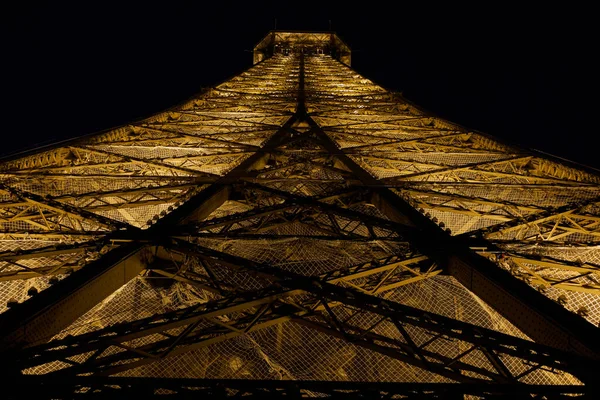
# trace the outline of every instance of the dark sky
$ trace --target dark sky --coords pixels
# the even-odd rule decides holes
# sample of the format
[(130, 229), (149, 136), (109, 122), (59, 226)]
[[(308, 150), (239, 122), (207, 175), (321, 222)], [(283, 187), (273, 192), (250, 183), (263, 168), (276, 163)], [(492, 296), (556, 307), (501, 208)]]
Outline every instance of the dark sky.
[(366, 2), (361, 9), (348, 2), (198, 2), (192, 3), (171, 1), (163, 4), (124, 7), (104, 2), (81, 2), (76, 5), (31, 5), (5, 11), (1, 17), (9, 32), (4, 35), (3, 80), (2, 155), (128, 123), (184, 101), (205, 87), (213, 86), (251, 66), (251, 48), (277, 23), (277, 29), (328, 30), (330, 25), (353, 49), (353, 69), (388, 89), (403, 92), (404, 96), (436, 115), (509, 141), (600, 168), (597, 146), (597, 33), (591, 9), (545, 8), (526, 10), (499, 2), (482, 2), (485, 6), (473, 8), (438, 7), (426, 1), (410, 7), (401, 2)]

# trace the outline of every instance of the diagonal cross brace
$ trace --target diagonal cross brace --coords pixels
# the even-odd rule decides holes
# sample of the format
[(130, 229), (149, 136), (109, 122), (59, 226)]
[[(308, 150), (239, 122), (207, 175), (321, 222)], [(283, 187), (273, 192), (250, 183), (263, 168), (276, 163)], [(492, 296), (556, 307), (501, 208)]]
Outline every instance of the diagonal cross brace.
[[(312, 293), (318, 298), (322, 298), (384, 317), (398, 326), (405, 325), (424, 329), (431, 333), (471, 343), (489, 354), (499, 353), (541, 364), (554, 369), (571, 372), (584, 381), (591, 382), (595, 367), (593, 361), (521, 339), (431, 313), (331, 284), (324, 280), (304, 276), (209, 249), (178, 242), (175, 248), (230, 266), (276, 277), (278, 285), (293, 291), (286, 293), (274, 287), (263, 292), (253, 292), (258, 305), (298, 291)], [(172, 329), (198, 319), (203, 315), (208, 316), (238, 307), (247, 308), (252, 306), (252, 299), (241, 296), (223, 299), (215, 303), (174, 312), (172, 316), (157, 316), (136, 322), (136, 327), (118, 341), (126, 341), (167, 329)], [(402, 346), (407, 350), (384, 348), (372, 341), (381, 341), (368, 332), (356, 338), (347, 332), (339, 332), (302, 317), (296, 321), (337, 337), (349, 339), (354, 343), (419, 367), (429, 365), (423, 356), (448, 363), (448, 359), (417, 347), (409, 341)], [(78, 345), (70, 350), (76, 353), (92, 351), (95, 345), (104, 346), (101, 337), (107, 334), (114, 340), (118, 338), (109, 333), (119, 329), (119, 325), (76, 338)], [(36, 357), (38, 362), (49, 356), (47, 361), (61, 355), (68, 358), (70, 349), (60, 350), (63, 344), (53, 342), (41, 348), (58, 346), (55, 354), (49, 353), (43, 358)], [(511, 381), (502, 367), (497, 366), (501, 373), (486, 372), (482, 370), (473, 370), (503, 382)], [(460, 378), (446, 366), (430, 366), (433, 371), (453, 379)], [(472, 369), (459, 360), (453, 360), (454, 368)], [(192, 349), (197, 339), (191, 342), (187, 339), (184, 343)], [(109, 369), (112, 373), (123, 370), (124, 366)], [(122, 355), (109, 358), (103, 361), (122, 359)], [(127, 368), (142, 365), (140, 360)], [(136, 352), (128, 357), (139, 357)], [(151, 362), (155, 359), (149, 358), (144, 363)], [(343, 323), (338, 320), (333, 320), (338, 325)], [(157, 351), (163, 345), (156, 344)], [(149, 346), (144, 352), (151, 351)], [(165, 346), (170, 346), (166, 339)], [(252, 317), (253, 324), (256, 317)]]

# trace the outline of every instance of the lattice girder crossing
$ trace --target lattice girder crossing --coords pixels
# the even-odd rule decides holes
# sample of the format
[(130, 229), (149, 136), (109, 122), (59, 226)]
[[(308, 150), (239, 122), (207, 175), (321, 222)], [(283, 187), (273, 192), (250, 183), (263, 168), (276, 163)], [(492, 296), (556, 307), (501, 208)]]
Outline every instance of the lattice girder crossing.
[[(364, 346), (459, 381), (475, 383), (482, 379), (463, 376), (458, 371), (466, 370), (502, 382), (516, 381), (544, 366), (554, 369), (585, 369), (588, 361), (528, 342), (454, 321), (395, 303), (361, 294), (350, 288), (331, 287), (331, 283), (350, 281), (393, 268), (423, 261), (424, 257), (420, 256), (378, 267), (374, 265), (361, 265), (314, 282), (308, 279), (280, 269), (254, 263), (207, 249), (185, 245), (192, 252), (229, 267), (242, 268), (271, 276), (281, 285), (295, 289), (286, 292), (274, 287), (255, 293), (253, 299), (244, 294), (225, 298), (192, 310), (184, 309), (168, 315), (157, 315), (146, 321), (140, 321), (135, 324), (118, 325), (74, 339), (52, 342), (40, 349), (32, 348), (31, 360), (35, 363), (68, 358), (72, 364), (76, 354), (90, 355), (80, 361), (80, 368), (77, 364), (55, 372), (60, 374), (73, 368), (80, 373), (90, 369), (105, 374), (120, 372), (187, 351), (292, 319), (297, 322), (351, 340), (354, 345)], [(470, 348), (463, 354), (449, 358), (426, 349), (438, 340), (445, 341), (450, 338), (471, 342)], [(525, 371), (514, 377), (498, 358), (496, 353), (524, 358), (529, 362)], [(474, 351), (481, 351), (495, 363), (490, 371), (466, 364), (461, 359)], [(369, 329), (350, 326), (348, 321), (356, 316), (357, 312), (376, 313)], [(417, 347), (406, 330), (417, 327), (428, 329), (430, 340)], [(371, 332), (377, 326), (380, 333), (383, 325), (392, 323), (402, 334), (404, 340)], [(338, 310), (339, 306), (357, 308), (346, 321), (341, 321), (330, 309)], [(317, 295), (317, 299), (305, 298), (299, 303), (286, 299), (301, 291), (307, 291)], [(314, 315), (320, 311), (331, 327), (304, 317)], [(112, 345), (125, 350), (115, 353), (100, 339), (104, 336), (110, 337)], [(241, 313), (237, 318), (219, 321), (218, 317)], [(377, 283), (375, 292), (382, 292), (381, 283)], [(106, 350), (107, 354), (103, 364), (101, 356)], [(389, 345), (383, 347), (376, 343), (382, 341)], [(352, 292), (351, 296), (339, 293)], [(352, 336), (357, 330), (361, 335)], [(150, 340), (139, 340), (146, 336)], [(388, 320), (390, 313), (395, 316)]]

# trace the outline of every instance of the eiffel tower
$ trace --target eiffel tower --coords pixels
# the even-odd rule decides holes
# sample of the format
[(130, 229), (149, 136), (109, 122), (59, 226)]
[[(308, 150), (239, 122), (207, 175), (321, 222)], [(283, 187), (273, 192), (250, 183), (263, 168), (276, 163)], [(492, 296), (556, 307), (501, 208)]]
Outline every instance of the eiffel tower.
[(9, 398), (163, 397), (194, 396), (268, 398), (290, 397), (361, 398), (490, 398), (503, 395), (543, 398), (586, 395), (598, 390), (600, 347), (600, 177), (592, 170), (517, 147), (426, 113), (397, 93), (386, 90), (351, 69), (351, 50), (335, 33), (271, 31), (255, 48), (253, 67), (171, 109), (135, 123), (13, 156), (1, 162), (0, 341), (5, 395)]

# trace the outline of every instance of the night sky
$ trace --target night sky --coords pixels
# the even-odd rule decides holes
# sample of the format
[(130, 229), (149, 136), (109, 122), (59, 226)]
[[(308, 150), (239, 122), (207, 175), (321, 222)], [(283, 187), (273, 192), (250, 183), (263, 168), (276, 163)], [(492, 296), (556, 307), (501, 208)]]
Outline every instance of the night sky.
[[(285, 30), (334, 30), (353, 49), (352, 68), (389, 90), (400, 91), (405, 97), (433, 114), (508, 141), (563, 157), (589, 166), (600, 168), (597, 146), (597, 35), (592, 9), (524, 9), (510, 7), (503, 2), (485, 2), (481, 8), (439, 8), (429, 3), (409, 7), (401, 2), (367, 2), (363, 10), (345, 2), (278, 2), (223, 2), (203, 2), (133, 7), (112, 6), (105, 2), (81, 2), (76, 5), (25, 6), (4, 12), (1, 18), (8, 31), (4, 36), (3, 78), (2, 155), (110, 128), (149, 116), (186, 100), (205, 87), (213, 86), (252, 66), (252, 47), (273, 28)], [(386, 4), (398, 4), (396, 11)]]

